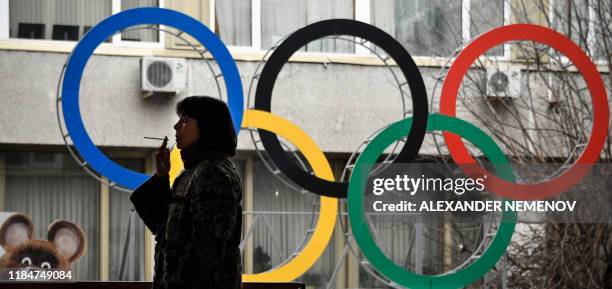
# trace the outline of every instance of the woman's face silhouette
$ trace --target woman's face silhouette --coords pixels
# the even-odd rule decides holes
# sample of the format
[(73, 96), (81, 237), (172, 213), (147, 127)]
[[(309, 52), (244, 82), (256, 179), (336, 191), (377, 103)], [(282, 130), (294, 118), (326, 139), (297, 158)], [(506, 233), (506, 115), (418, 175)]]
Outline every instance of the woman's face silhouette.
[(179, 120), (177, 122), (174, 126), (176, 133), (176, 140), (177, 148), (182, 149), (196, 143), (199, 137), (199, 130), (198, 125), (196, 119), (187, 116), (183, 114), (179, 116)]

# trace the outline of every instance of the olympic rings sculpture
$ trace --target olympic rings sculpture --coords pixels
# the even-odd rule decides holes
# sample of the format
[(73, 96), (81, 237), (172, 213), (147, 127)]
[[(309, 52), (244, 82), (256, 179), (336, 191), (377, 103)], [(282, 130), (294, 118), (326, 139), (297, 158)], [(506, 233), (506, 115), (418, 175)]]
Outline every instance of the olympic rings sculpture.
[(96, 25), (80, 40), (69, 58), (64, 74), (61, 93), (64, 121), (75, 147), (87, 163), (93, 167), (98, 173), (123, 186), (133, 190), (148, 179), (147, 175), (128, 170), (112, 161), (97, 148), (89, 136), (84, 126), (80, 111), (78, 99), (81, 79), (86, 64), (96, 47), (116, 32), (131, 26), (143, 24), (157, 24), (170, 26), (181, 30), (191, 35), (201, 43), (205, 43), (207, 48), (215, 58), (224, 74), (228, 99), (228, 104), (237, 134), (242, 123), (243, 111), (243, 94), (240, 76), (236, 65), (227, 48), (214, 33), (200, 22), (181, 13), (172, 10), (157, 8), (137, 8), (118, 13), (109, 17)]
[[(342, 19), (335, 19), (321, 21), (307, 26), (294, 32), (276, 48), (266, 63), (261, 73), (255, 94), (255, 110), (271, 111), (271, 99), (274, 83), (283, 66), (296, 51), (310, 42), (331, 35), (346, 35), (359, 37), (370, 41), (386, 51), (391, 58), (395, 60), (408, 82), (411, 93), (414, 110), (414, 121), (408, 135), (408, 140), (394, 161), (406, 163), (412, 161), (420, 149), (424, 138), (428, 112), (427, 95), (423, 79), (416, 64), (408, 52), (404, 49), (400, 43), (385, 32), (374, 26), (355, 21)], [(282, 148), (276, 135), (265, 131), (259, 130), (260, 135), (263, 146), (277, 166), (287, 177), (300, 186), (316, 194), (346, 198), (347, 184), (321, 180), (303, 171), (290, 160)]]
[[(539, 199), (553, 196), (575, 185), (598, 159), (607, 135), (609, 123), (609, 109), (605, 87), (596, 67), (578, 45), (563, 35), (545, 27), (528, 24), (514, 24), (496, 28), (476, 38), (464, 48), (450, 68), (443, 85), (440, 104), (440, 114), (428, 114), (427, 95), (421, 74), (408, 52), (392, 37), (374, 26), (352, 20), (327, 20), (315, 23), (298, 30), (283, 41), (264, 66), (256, 89), (255, 110), (243, 110), (243, 90), (237, 67), (227, 48), (213, 32), (200, 22), (182, 13), (162, 8), (136, 8), (112, 15), (92, 28), (72, 51), (64, 72), (61, 92), (63, 119), (76, 150), (96, 172), (129, 189), (135, 189), (150, 176), (126, 169), (112, 161), (98, 149), (87, 134), (81, 115), (78, 102), (81, 77), (88, 60), (97, 46), (114, 33), (131, 26), (146, 24), (160, 24), (176, 28), (191, 35), (209, 50), (223, 72), (231, 115), (237, 135), (241, 127), (258, 128), (266, 152), (286, 177), (306, 189), (321, 196), (320, 216), (313, 234), (301, 253), (282, 265), (267, 272), (242, 275), (245, 282), (279, 282), (295, 280), (307, 271), (321, 255), (332, 236), (336, 220), (338, 198), (348, 198), (349, 220), (357, 243), (366, 257), (379, 272), (398, 284), (412, 288), (457, 288), (470, 284), (487, 273), (503, 255), (511, 239), (516, 222), (516, 212), (503, 212), (501, 224), (492, 243), (478, 260), (460, 271), (434, 276), (419, 275), (406, 270), (389, 260), (376, 245), (363, 218), (362, 202), (365, 179), (361, 177), (364, 168), (374, 163), (383, 150), (397, 139), (407, 135), (408, 139), (395, 162), (410, 162), (418, 153), (427, 131), (442, 130), (453, 160), (468, 174), (476, 172), (488, 175), (487, 190), (509, 199)], [(530, 40), (549, 45), (563, 53), (573, 61), (587, 83), (594, 105), (594, 125), (587, 147), (574, 166), (557, 178), (545, 183), (533, 184), (515, 184), (512, 172), (502, 165), (509, 163), (500, 148), (482, 131), (465, 121), (455, 118), (456, 97), (463, 77), (474, 61), (490, 48), (510, 40)], [(329, 163), (314, 141), (298, 127), (285, 119), (270, 112), (272, 92), (275, 80), (283, 65), (295, 51), (309, 42), (326, 36), (339, 34), (359, 37), (377, 44), (393, 58), (406, 78), (410, 87), (414, 110), (413, 116), (392, 124), (377, 135), (358, 158), (348, 183), (335, 182)], [(297, 146), (314, 170), (315, 176), (311, 176), (289, 161), (278, 140), (279, 134)], [(460, 137), (465, 138), (480, 148), (493, 163), (499, 177), (480, 169), (471, 169), (475, 161), (468, 153)], [(173, 150), (171, 160), (174, 172), (182, 167), (178, 152)]]
[[(369, 231), (369, 227), (363, 216), (363, 195), (366, 179), (363, 170), (375, 164), (377, 159), (388, 146), (401, 137), (406, 130), (410, 128), (412, 118), (407, 118), (389, 126), (375, 137), (359, 156), (350, 179), (348, 197), (348, 208), (350, 224), (358, 246), (371, 263), (384, 275), (398, 284), (411, 288), (460, 288), (473, 282), (488, 272), (504, 254), (505, 248), (509, 245), (516, 222), (517, 216), (516, 212), (510, 211), (503, 212), (500, 226), (493, 241), (481, 257), (468, 267), (454, 273), (431, 276), (419, 275), (406, 270), (389, 260), (377, 246)], [(507, 169), (508, 161), (502, 151), (489, 136), (473, 125), (460, 119), (438, 114), (431, 114), (428, 120), (427, 131), (439, 130), (447, 131), (463, 137), (477, 146), (492, 163), (503, 178), (510, 180), (514, 179), (512, 172)]]
[(468, 174), (475, 173), (488, 176), (486, 185), (488, 190), (501, 196), (516, 199), (527, 199), (532, 200), (548, 198), (570, 188), (586, 175), (594, 162), (598, 160), (607, 136), (609, 121), (609, 112), (607, 95), (603, 81), (600, 76), (595, 65), (578, 45), (563, 35), (547, 28), (534, 25), (516, 24), (496, 28), (479, 36), (462, 51), (448, 71), (448, 76), (443, 83), (440, 102), (440, 112), (451, 116), (455, 115), (457, 93), (463, 77), (474, 60), (488, 49), (507, 41), (518, 40), (531, 40), (548, 45), (558, 50), (572, 61), (584, 78), (593, 101), (594, 125), (587, 146), (574, 165), (561, 175), (552, 180), (536, 184), (517, 184), (499, 178), (480, 169), (476, 169), (476, 162), (469, 154), (459, 138), (448, 133), (443, 134), (452, 157)]

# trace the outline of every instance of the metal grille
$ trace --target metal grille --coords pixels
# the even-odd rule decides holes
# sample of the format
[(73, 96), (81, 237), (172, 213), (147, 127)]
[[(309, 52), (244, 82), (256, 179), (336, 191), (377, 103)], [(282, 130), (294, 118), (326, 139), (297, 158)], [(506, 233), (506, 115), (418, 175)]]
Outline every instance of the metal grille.
[(172, 71), (168, 63), (160, 61), (151, 62), (147, 68), (147, 79), (151, 85), (160, 88), (167, 86), (170, 82), (172, 78)]

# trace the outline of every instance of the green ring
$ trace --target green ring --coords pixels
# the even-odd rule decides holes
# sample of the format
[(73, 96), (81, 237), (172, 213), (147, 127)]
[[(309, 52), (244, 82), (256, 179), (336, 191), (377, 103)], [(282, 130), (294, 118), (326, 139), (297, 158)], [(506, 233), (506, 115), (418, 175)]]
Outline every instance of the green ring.
[[(429, 288), (459, 288), (470, 284), (486, 274), (504, 254), (513, 234), (517, 218), (517, 213), (513, 211), (504, 211), (496, 236), (481, 257), (467, 267), (459, 271), (448, 274), (436, 275), (421, 275), (407, 270), (397, 265), (391, 260), (387, 258), (374, 241), (369, 231), (368, 225), (364, 218), (363, 209), (363, 195), (366, 179), (363, 169), (370, 168), (389, 145), (406, 135), (406, 131), (410, 130), (412, 119), (406, 118), (391, 125), (376, 136), (364, 150), (357, 160), (349, 181), (348, 196), (348, 210), (350, 223), (356, 242), (367, 259), (379, 272), (397, 284), (414, 289)], [(514, 181), (515, 178), (505, 155), (492, 139), (481, 130), (473, 125), (460, 119), (438, 114), (430, 114), (428, 119), (427, 132), (436, 130), (452, 132), (462, 137), (478, 147), (491, 162), (499, 176), (509, 181)]]

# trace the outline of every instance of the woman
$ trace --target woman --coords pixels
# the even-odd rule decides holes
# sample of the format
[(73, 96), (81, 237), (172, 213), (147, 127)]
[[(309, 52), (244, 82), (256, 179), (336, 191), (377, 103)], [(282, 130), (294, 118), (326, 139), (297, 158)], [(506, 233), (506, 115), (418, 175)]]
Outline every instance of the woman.
[(176, 133), (176, 144), (180, 151), (184, 169), (174, 182), (171, 189), (169, 177), (170, 161), (166, 138), (156, 153), (156, 174), (130, 194), (130, 199), (146, 225), (156, 236), (153, 289), (213, 288), (234, 289), (241, 288), (241, 261), (239, 247), (242, 225), (242, 208), (240, 203), (242, 198), (241, 182), (233, 163), (227, 158), (235, 155), (236, 137), (228, 107), (221, 101), (210, 97), (192, 96), (177, 103), (176, 111), (180, 118), (174, 126)]

